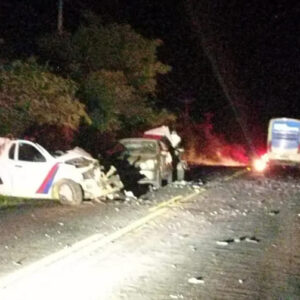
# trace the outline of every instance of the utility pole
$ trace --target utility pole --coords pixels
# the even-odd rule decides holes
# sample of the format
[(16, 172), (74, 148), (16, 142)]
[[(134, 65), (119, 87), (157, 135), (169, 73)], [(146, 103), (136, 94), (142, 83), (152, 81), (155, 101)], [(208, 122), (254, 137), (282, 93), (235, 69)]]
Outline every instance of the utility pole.
[(58, 8), (57, 25), (57, 31), (60, 36), (63, 32), (63, 0), (58, 0)]

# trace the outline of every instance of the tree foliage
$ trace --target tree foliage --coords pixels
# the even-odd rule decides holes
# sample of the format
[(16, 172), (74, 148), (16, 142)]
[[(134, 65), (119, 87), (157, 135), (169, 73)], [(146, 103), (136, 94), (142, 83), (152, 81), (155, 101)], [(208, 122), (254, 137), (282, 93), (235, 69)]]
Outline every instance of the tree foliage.
[(136, 89), (128, 83), (128, 80), (122, 71), (112, 71), (102, 70), (100, 71), (91, 73), (85, 81), (83, 82), (80, 96), (85, 102), (95, 126), (102, 130), (118, 130), (123, 127), (134, 126), (149, 121), (153, 113), (153, 110), (150, 105), (146, 102), (145, 98), (139, 97), (136, 93)]
[(2, 122), (1, 130), (3, 134), (10, 132), (18, 136), (25, 131), (27, 127), (33, 124), (65, 126), (74, 129), (78, 127), (82, 118), (89, 122), (89, 118), (85, 110), (85, 106), (75, 97), (77, 87), (74, 81), (57, 76), (50, 72), (46, 67), (40, 66), (32, 59), (26, 62), (16, 61), (0, 69), (0, 102), (1, 108), (0, 113)]
[(147, 39), (133, 30), (130, 25), (122, 24), (111, 24), (105, 25), (100, 23), (94, 15), (89, 14), (87, 17), (87, 25), (81, 25), (74, 34), (66, 33), (63, 35), (51, 35), (41, 39), (40, 44), (41, 50), (54, 65), (65, 74), (71, 74), (72, 77), (78, 78), (82, 78), (88, 74), (104, 69), (114, 71), (123, 71), (128, 80), (129, 84), (139, 89), (140, 93), (154, 93), (156, 85), (156, 76), (168, 72), (170, 68), (159, 61), (157, 57), (157, 48), (163, 43), (159, 39), (153, 40)]
[(166, 112), (156, 113), (149, 99), (155, 95), (158, 75), (167, 73), (171, 68), (159, 61), (157, 55), (157, 48), (163, 43), (159, 40), (151, 40), (144, 37), (125, 24), (102, 24), (95, 15), (89, 14), (86, 19), (86, 23), (82, 25), (73, 34), (67, 33), (61, 36), (55, 35), (47, 36), (40, 41), (41, 50), (55, 69), (65, 76), (70, 76), (80, 83), (79, 97), (86, 105), (94, 126), (102, 131), (108, 131), (132, 128), (144, 124), (148, 124), (164, 117), (169, 118)]

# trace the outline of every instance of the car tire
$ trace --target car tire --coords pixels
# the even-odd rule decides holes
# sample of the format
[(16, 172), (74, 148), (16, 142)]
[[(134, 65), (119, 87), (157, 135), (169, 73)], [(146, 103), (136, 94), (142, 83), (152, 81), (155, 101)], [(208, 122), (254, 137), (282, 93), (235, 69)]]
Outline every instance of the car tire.
[(83, 193), (80, 185), (73, 181), (68, 179), (64, 179), (60, 181), (55, 185), (54, 189), (56, 196), (61, 204), (65, 205), (76, 206), (81, 204), (83, 200)]

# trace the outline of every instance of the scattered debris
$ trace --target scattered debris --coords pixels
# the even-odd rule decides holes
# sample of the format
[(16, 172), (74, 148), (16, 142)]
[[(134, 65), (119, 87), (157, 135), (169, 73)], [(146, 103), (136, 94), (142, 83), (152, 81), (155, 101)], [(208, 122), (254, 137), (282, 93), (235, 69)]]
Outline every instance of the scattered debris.
[(245, 241), (248, 242), (253, 243), (257, 243), (261, 241), (254, 236), (251, 237), (246, 237)]
[[(95, 203), (103, 203), (101, 196), (100, 198), (95, 198), (92, 200), (94, 204)], [(91, 203), (92, 203), (92, 202), (91, 201)]]
[(204, 280), (203, 277), (199, 276), (200, 277), (193, 277), (188, 280), (189, 283), (194, 284), (204, 284)]
[(235, 242), (235, 240), (233, 239), (226, 239), (228, 240), (220, 241), (215, 242), (219, 245), (225, 246), (230, 244), (231, 243)]
[(242, 236), (242, 237), (231, 239), (229, 239), (221, 241), (216, 241), (217, 244), (222, 246), (226, 246), (232, 243), (241, 243), (239, 242), (244, 241), (252, 243), (257, 243), (261, 241), (254, 236), (250, 237), (246, 236)]
[(124, 195), (125, 193), (126, 200), (136, 200), (137, 198), (133, 193), (132, 191), (128, 191), (124, 190)]
[(197, 247), (193, 246), (195, 245), (190, 245), (191, 250), (193, 251), (197, 251)]
[(278, 210), (271, 210), (269, 213), (269, 215), (273, 216), (278, 214), (281, 212)]
[(217, 244), (223, 246), (227, 246), (229, 243), (225, 241), (216, 241)]
[(198, 190), (202, 188), (203, 188), (204, 182), (200, 179), (196, 181), (188, 181), (182, 180), (171, 183), (171, 186), (175, 188), (181, 189), (185, 187), (190, 187), (191, 189)]
[(24, 259), (25, 261), (25, 257), (22, 258), (16, 261), (13, 261), (13, 265), (14, 264), (18, 266), (24, 265), (23, 264)]
[(246, 238), (246, 236), (241, 236), (243, 237), (235, 238), (234, 241), (238, 243), (245, 240)]
[(171, 299), (182, 299), (185, 297), (182, 295), (173, 295), (171, 294), (169, 295)]

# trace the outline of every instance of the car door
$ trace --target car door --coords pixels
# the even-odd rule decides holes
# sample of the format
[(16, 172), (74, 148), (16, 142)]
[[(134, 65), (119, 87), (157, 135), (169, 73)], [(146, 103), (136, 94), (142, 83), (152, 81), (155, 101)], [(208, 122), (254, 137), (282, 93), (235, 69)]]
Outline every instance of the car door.
[(14, 173), (15, 157), (16, 148), (16, 144), (17, 143), (13, 142), (8, 146), (7, 152), (5, 151), (1, 154), (0, 171), (1, 175), (0, 176), (1, 183), (0, 181), (0, 193), (1, 195), (14, 196), (13, 194), (12, 177)]
[(17, 143), (16, 152), (14, 163), (14, 172), (12, 177), (13, 185), (13, 192), (14, 196), (23, 197), (42, 197), (45, 193), (40, 193), (41, 189), (40, 189), (43, 183), (53, 168), (54, 162), (46, 158), (41, 152), (34, 144), (30, 142), (23, 141)]

